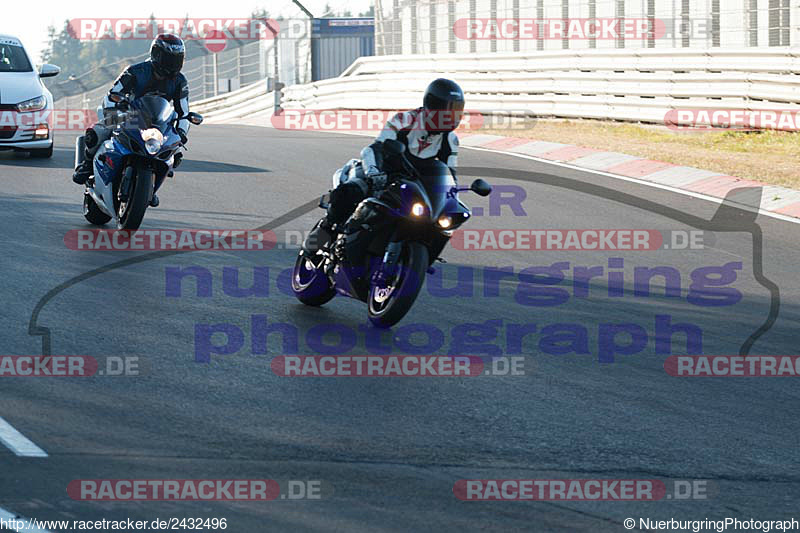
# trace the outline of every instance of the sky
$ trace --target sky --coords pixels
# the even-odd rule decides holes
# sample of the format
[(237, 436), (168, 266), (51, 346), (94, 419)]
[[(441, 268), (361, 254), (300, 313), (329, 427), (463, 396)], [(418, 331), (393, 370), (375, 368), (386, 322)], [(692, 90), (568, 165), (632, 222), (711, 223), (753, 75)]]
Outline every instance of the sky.
[[(80, 18), (148, 18), (152, 12), (156, 18), (182, 18), (188, 13), (191, 18), (246, 18), (255, 10), (265, 9), (272, 15), (297, 16), (301, 11), (289, 0), (180, 0), (153, 2), (120, 2), (105, 0), (40, 0), (32, 4), (14, 0), (4, 0), (2, 9), (3, 15), (0, 21), (0, 34), (9, 34), (20, 38), (34, 62), (39, 63), (40, 54), (46, 43), (48, 26), (53, 25), (60, 31), (65, 20)], [(300, 0), (313, 15), (321, 16), (327, 3), (335, 12), (349, 10), (355, 14), (368, 10), (373, 0)]]

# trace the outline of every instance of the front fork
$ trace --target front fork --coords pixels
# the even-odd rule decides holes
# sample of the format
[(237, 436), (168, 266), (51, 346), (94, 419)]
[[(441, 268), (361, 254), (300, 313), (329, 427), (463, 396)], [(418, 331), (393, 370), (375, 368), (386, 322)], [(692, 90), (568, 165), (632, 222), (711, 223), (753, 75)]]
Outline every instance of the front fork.
[[(122, 176), (118, 192), (118, 198), (120, 202), (127, 202), (131, 192), (131, 187), (133, 179), (134, 166), (129, 164), (125, 169)], [(150, 195), (151, 200), (153, 194), (158, 190), (163, 183), (166, 177), (166, 174), (161, 176), (156, 177), (154, 185)]]
[(379, 288), (386, 288), (387, 280), (396, 273), (396, 269), (403, 246), (403, 241), (397, 241), (391, 240), (387, 247), (381, 264), (373, 276), (372, 283)]
[(118, 198), (120, 202), (127, 202), (130, 195), (130, 191), (133, 175), (134, 170), (133, 166), (130, 165), (125, 168), (120, 184), (118, 192)]

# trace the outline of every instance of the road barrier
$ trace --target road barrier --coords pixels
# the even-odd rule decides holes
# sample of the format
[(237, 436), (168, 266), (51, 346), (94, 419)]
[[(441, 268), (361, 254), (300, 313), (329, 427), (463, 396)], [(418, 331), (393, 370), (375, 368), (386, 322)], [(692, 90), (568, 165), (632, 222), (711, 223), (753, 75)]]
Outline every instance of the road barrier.
[(637, 49), (567, 50), (552, 52), (465, 54), (446, 54), (426, 56), (379, 56), (359, 58), (338, 78), (283, 88), (282, 107), (289, 109), (400, 109), (417, 107), (421, 104), (420, 94), (427, 83), (437, 77), (449, 77), (458, 81), (467, 94), (468, 108), (487, 114), (513, 114), (549, 117), (604, 119), (664, 124), (668, 113), (675, 110), (761, 110), (800, 111), (800, 47), (782, 49)]
[[(733, 113), (744, 111), (747, 118), (753, 116), (753, 128), (798, 129), (800, 121), (800, 47), (743, 49), (589, 49), (516, 53), (448, 54), (425, 56), (379, 56), (358, 58), (340, 77), (307, 84), (288, 86), (282, 90), (280, 104), (283, 109), (360, 109), (393, 110), (419, 107), (421, 90), (435, 77), (449, 77), (458, 81), (466, 92), (469, 110), (486, 115), (499, 115), (616, 120), (696, 127), (704, 125), (720, 126), (731, 125)], [(260, 119), (271, 114), (275, 103), (264, 79), (238, 90), (191, 103), (192, 109), (205, 115), (211, 123), (250, 118)], [(752, 114), (765, 111), (776, 113), (779, 119), (787, 119), (788, 127), (770, 123), (770, 118)], [(72, 108), (88, 106), (87, 93), (73, 98), (81, 99)], [(107, 88), (97, 89), (91, 104), (96, 106)]]

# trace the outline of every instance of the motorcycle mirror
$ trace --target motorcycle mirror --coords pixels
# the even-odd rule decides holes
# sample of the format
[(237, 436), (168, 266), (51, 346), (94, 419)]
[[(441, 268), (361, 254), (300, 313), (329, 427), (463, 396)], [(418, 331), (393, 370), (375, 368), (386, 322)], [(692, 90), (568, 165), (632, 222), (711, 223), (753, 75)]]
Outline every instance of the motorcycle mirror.
[(479, 178), (472, 182), (470, 186), (470, 190), (474, 192), (480, 196), (487, 196), (491, 193), (492, 189), (491, 185), (484, 180)]
[(406, 148), (402, 142), (393, 139), (389, 139), (383, 142), (383, 150), (385, 155), (390, 156), (397, 156), (401, 155), (405, 152)]
[(199, 114), (194, 112), (190, 112), (187, 116), (187, 120), (194, 125), (198, 125), (202, 124), (203, 120), (203, 116)]

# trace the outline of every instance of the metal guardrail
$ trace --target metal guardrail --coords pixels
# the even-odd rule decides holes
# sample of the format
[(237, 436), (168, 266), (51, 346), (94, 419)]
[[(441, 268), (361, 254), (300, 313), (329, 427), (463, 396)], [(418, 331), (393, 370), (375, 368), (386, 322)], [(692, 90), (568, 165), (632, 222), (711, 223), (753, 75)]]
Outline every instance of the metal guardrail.
[(580, 50), (549, 52), (503, 53), (418, 56), (384, 56), (360, 58), (338, 78), (302, 85), (294, 85), (283, 89), (282, 108), (287, 109), (391, 109), (412, 108), (420, 105), (420, 93), (428, 82), (437, 77), (450, 77), (458, 81), (467, 94), (467, 108), (486, 114), (518, 114), (547, 117), (608, 119), (641, 122), (663, 123), (667, 112), (675, 109), (800, 110), (800, 47), (775, 49), (662, 50), (654, 49)]
[[(552, 52), (475, 54), (426, 56), (385, 56), (360, 58), (338, 78), (283, 88), (280, 105), (285, 109), (372, 109), (393, 110), (420, 106), (420, 92), (431, 79), (443, 76), (457, 79), (467, 93), (468, 109), (487, 115), (525, 115), (542, 117), (589, 118), (663, 124), (670, 110), (790, 110), (800, 113), (800, 47), (776, 49), (712, 50), (580, 50)], [(266, 79), (262, 78), (240, 90), (192, 101), (192, 109), (204, 114), (214, 123), (258, 114), (269, 114), (274, 104), (274, 93), (268, 93)], [(104, 86), (97, 94), (83, 93), (76, 107), (93, 107), (106, 91)]]
[(257, 114), (271, 112), (274, 108), (274, 92), (268, 92), (267, 80), (262, 80), (240, 90), (192, 103), (191, 109), (203, 115), (208, 123), (220, 123), (241, 118), (247, 118)]

